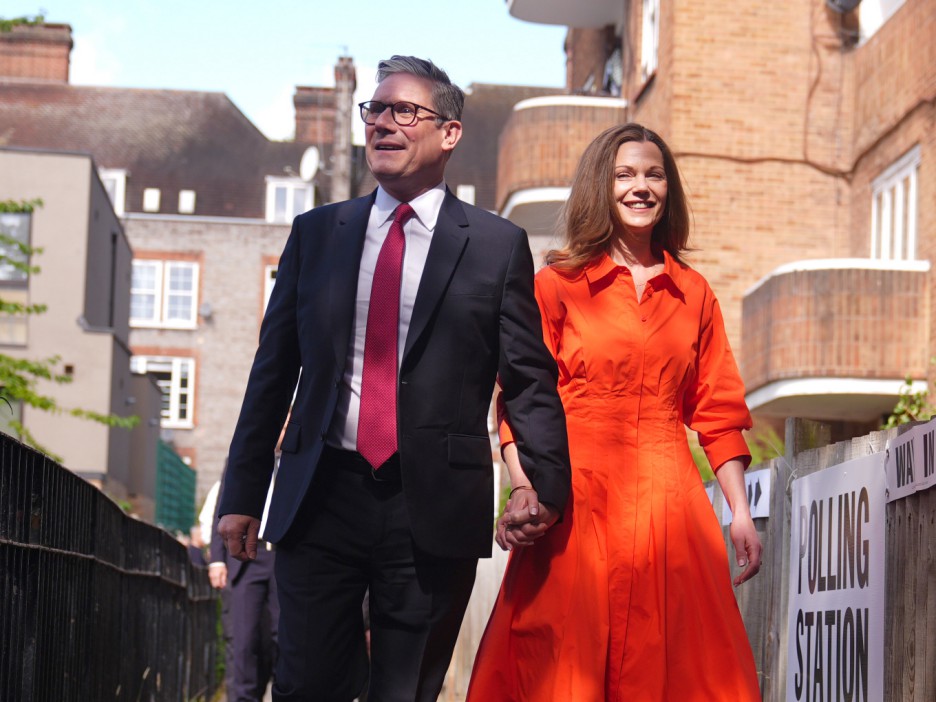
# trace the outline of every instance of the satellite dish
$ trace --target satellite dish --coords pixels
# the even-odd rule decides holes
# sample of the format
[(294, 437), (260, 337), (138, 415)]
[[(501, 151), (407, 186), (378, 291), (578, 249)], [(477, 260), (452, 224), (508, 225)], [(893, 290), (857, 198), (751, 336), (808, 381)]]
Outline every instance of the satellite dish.
[(316, 175), (320, 161), (320, 157), (318, 149), (314, 146), (309, 146), (301, 157), (299, 169), (299, 173), (302, 180), (309, 182)]
[(845, 13), (853, 11), (860, 4), (861, 0), (826, 0), (826, 5), (832, 10), (838, 13)]

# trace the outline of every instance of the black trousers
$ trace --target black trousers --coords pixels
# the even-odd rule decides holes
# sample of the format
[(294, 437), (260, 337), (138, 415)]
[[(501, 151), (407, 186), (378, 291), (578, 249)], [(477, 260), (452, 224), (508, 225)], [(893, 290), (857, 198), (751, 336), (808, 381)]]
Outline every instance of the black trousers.
[[(281, 612), (278, 656), (273, 697), (278, 702), (350, 702), (368, 683), (368, 702), (436, 702), (441, 689), (475, 577), (477, 559), (433, 559), (415, 551), (395, 457), (375, 473), (359, 454), (328, 448), (324, 454), (297, 523), (277, 546), (276, 575)], [(363, 597), (369, 587), (371, 659), (368, 663), (361, 609)]]

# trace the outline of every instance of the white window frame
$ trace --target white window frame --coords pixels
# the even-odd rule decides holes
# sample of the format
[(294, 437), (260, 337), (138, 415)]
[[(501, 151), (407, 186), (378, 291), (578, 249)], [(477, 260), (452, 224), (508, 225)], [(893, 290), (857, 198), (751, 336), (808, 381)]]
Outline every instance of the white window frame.
[[(140, 373), (170, 373), (170, 381), (156, 380), (165, 397), (161, 412), (161, 424), (162, 428), (187, 429), (195, 428), (193, 418), (195, 406), (195, 380), (196, 364), (193, 358), (167, 356), (131, 356), (131, 370)], [(186, 400), (187, 414), (184, 418), (180, 416), (183, 396)], [(187, 388), (182, 387), (183, 369), (187, 369)]]
[(186, 189), (179, 190), (178, 211), (181, 214), (194, 214), (196, 205), (196, 193), (194, 190)]
[(660, 0), (643, 0), (642, 9), (641, 58), (640, 56), (641, 78), (645, 83), (655, 73), (658, 67), (658, 59), (660, 20)]
[(278, 264), (267, 264), (264, 269), (264, 295), (263, 310), (265, 314), (276, 281), (276, 277), (278, 270)]
[[(131, 327), (147, 327), (181, 329), (197, 329), (199, 296), (199, 264), (192, 261), (178, 260), (138, 259), (133, 261), (133, 267), (142, 266), (153, 266), (155, 270), (155, 288), (151, 291), (138, 291), (131, 286), (131, 299), (134, 294), (152, 294), (154, 298), (154, 312), (152, 317), (130, 317)], [(192, 272), (191, 300), (189, 317), (185, 319), (168, 319), (169, 296), (180, 293), (171, 291), (168, 282), (172, 271), (179, 268), (189, 268)]]
[(456, 186), (456, 197), (460, 200), (474, 206), (476, 197), (476, 187), (472, 184), (461, 184)]
[[(17, 268), (9, 262), (14, 261), (28, 266), (31, 258), (25, 254), (14, 244), (2, 243), (0, 247), (4, 259), (0, 264), (0, 297), (11, 303), (29, 304), (30, 273)], [(26, 346), (28, 342), (28, 314), (9, 314), (0, 315), (0, 346)], [(32, 213), (0, 213), (0, 230), (10, 239), (26, 246), (31, 246), (31, 237)]]
[[(314, 207), (314, 190), (311, 183), (298, 178), (266, 176), (266, 221), (270, 223), (290, 223), (294, 217)], [(286, 191), (285, 209), (279, 216), (276, 209), (276, 192), (281, 189)], [(296, 204), (296, 193), (303, 195), (302, 202), (297, 208)]]
[(858, 7), (858, 16), (861, 40), (866, 41), (872, 36), (905, 4), (906, 0), (863, 0)]
[(871, 251), (870, 258), (884, 260), (915, 260), (917, 239), (917, 177), (922, 155), (918, 144), (872, 181)]
[[(99, 168), (98, 171), (99, 176), (111, 201), (115, 214), (120, 217), (125, 216), (126, 189), (127, 173), (126, 169)], [(113, 182), (113, 193), (108, 187), (108, 181)]]
[(159, 188), (145, 188), (143, 192), (143, 211), (150, 213), (158, 213), (160, 210), (161, 192)]

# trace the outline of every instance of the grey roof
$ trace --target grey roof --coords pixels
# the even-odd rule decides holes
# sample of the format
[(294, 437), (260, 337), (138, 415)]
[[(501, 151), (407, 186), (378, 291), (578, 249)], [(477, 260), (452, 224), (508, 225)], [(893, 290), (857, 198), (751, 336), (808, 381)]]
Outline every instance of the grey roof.
[(269, 141), (223, 93), (78, 86), (64, 84), (36, 83), (0, 79), (0, 145), (90, 153), (99, 167), (127, 169), (127, 212), (141, 211), (144, 188), (158, 188), (162, 191), (161, 212), (175, 212), (180, 189), (196, 191), (196, 215), (263, 218), (265, 210), (265, 176), (298, 174), (300, 158), (307, 144)]

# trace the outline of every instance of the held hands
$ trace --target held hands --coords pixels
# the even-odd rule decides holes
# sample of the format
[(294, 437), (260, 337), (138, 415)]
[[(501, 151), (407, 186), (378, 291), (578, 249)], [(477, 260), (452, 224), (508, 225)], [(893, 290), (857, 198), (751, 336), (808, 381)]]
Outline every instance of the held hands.
[(239, 560), (243, 561), (254, 560), (257, 554), (257, 547), (260, 522), (257, 518), (246, 515), (228, 514), (221, 517), (218, 527), (218, 532), (224, 540), (228, 553)]
[(496, 525), (495, 541), (503, 550), (510, 551), (517, 547), (526, 547), (545, 534), (548, 529), (558, 520), (558, 512), (551, 506), (539, 502), (537, 493), (531, 486), (521, 486), (514, 489), (506, 504), (504, 513), (498, 518)]
[(746, 568), (734, 579), (733, 583), (736, 587), (755, 576), (760, 571), (762, 552), (763, 548), (749, 513), (735, 514), (729, 529), (730, 538), (734, 546), (738, 566)]

